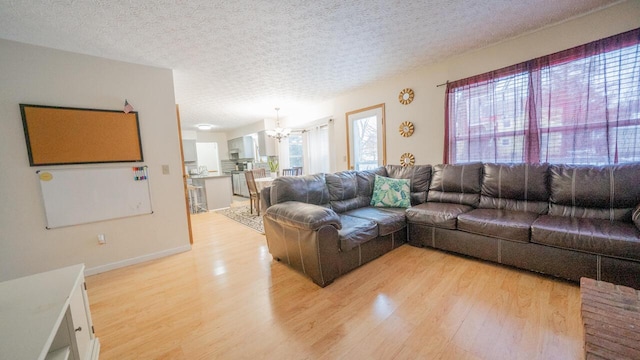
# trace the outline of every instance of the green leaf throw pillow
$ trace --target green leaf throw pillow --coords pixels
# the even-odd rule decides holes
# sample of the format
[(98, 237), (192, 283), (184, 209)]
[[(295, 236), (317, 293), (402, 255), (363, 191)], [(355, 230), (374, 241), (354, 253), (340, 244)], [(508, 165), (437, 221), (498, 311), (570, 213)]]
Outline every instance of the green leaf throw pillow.
[(406, 208), (410, 207), (410, 179), (396, 179), (375, 175), (374, 189), (370, 205), (377, 207), (395, 207)]

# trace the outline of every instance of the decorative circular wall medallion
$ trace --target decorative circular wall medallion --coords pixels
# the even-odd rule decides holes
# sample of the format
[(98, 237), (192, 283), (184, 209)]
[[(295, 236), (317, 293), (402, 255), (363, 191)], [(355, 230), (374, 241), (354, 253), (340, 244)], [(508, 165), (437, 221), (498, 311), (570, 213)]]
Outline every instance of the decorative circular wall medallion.
[(400, 158), (400, 162), (403, 167), (412, 166), (414, 166), (415, 162), (415, 159), (413, 154), (409, 153), (403, 153)]
[(409, 137), (413, 134), (414, 130), (414, 126), (411, 122), (407, 121), (404, 122), (399, 125), (399, 133), (404, 137)]
[(411, 103), (412, 102), (414, 98), (414, 94), (413, 90), (409, 88), (405, 88), (400, 92), (399, 96), (399, 100), (403, 105), (407, 105)]

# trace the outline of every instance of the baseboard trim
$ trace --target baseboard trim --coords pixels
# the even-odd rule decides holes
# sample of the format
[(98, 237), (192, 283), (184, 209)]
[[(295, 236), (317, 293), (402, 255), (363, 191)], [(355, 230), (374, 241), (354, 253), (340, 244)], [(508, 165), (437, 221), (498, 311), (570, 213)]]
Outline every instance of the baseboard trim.
[(116, 269), (144, 262), (161, 258), (191, 250), (191, 245), (186, 245), (179, 247), (165, 250), (158, 252), (145, 255), (137, 257), (110, 263), (103, 265), (85, 269), (85, 276), (89, 276)]

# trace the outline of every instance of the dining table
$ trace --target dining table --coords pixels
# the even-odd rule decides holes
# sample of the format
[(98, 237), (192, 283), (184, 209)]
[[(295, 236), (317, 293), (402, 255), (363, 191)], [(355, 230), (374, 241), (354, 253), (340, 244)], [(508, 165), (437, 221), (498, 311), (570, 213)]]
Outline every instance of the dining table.
[(273, 182), (274, 178), (269, 177), (266, 177), (262, 178), (256, 178), (254, 179), (256, 186), (257, 192), (260, 193), (262, 189), (271, 186), (272, 182)]

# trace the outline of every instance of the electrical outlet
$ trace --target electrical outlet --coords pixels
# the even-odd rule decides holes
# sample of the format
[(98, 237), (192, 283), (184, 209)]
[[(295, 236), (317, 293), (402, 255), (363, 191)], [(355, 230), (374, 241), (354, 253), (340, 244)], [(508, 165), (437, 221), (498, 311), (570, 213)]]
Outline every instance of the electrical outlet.
[(98, 234), (98, 242), (101, 246), (102, 245), (106, 244), (106, 238), (104, 234)]
[(162, 174), (164, 175), (168, 175), (170, 174), (169, 165), (162, 165)]

